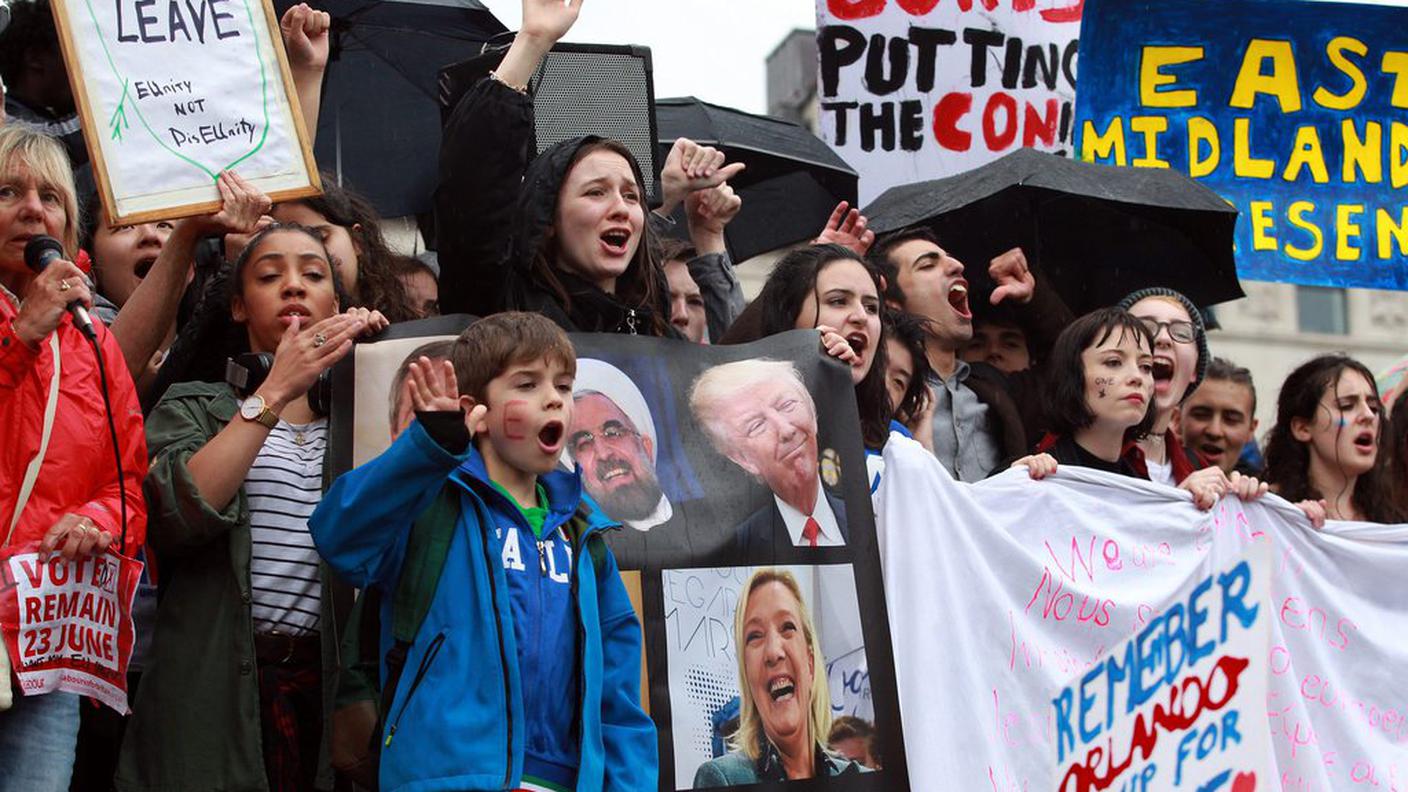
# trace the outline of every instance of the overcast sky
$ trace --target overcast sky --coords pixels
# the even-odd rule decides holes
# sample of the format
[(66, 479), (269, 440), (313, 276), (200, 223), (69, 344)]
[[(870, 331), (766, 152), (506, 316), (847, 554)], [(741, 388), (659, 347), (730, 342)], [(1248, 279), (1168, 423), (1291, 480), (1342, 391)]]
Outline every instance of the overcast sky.
[[(656, 96), (661, 98), (687, 95), (752, 112), (766, 112), (765, 58), (790, 31), (796, 28), (815, 29), (815, 3), (811, 0), (586, 0), (578, 21), (565, 39), (570, 42), (643, 45), (651, 48)], [(511, 31), (520, 27), (521, 0), (481, 0)]]

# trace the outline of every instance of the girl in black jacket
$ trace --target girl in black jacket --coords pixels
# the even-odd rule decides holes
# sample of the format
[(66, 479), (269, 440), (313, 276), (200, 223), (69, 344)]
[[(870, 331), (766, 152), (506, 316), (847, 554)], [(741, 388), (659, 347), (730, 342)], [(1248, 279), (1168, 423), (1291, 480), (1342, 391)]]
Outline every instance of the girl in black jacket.
[[(535, 110), (526, 86), (547, 52), (575, 21), (581, 2), (565, 5), (559, 0), (524, 0), (522, 28), (498, 68), (469, 89), (457, 103), (445, 127), (440, 157), (440, 179), (435, 198), (441, 274), (440, 289), (442, 311), (483, 315), (508, 309), (541, 312), (569, 331), (636, 333), (661, 336), (676, 336), (669, 323), (668, 291), (661, 267), (646, 239), (646, 195), (641, 168), (624, 145), (591, 135), (575, 138), (551, 146), (529, 162)], [(717, 164), (697, 165), (693, 177)]]

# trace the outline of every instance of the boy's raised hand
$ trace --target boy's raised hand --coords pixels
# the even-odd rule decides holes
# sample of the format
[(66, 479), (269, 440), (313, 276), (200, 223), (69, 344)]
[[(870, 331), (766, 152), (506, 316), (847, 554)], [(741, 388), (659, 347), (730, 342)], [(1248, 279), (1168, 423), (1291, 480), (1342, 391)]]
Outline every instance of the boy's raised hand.
[(452, 412), (460, 410), (460, 404), (457, 383), (452, 363), (448, 360), (441, 360), (438, 366), (425, 356), (421, 356), (418, 360), (412, 362), (409, 367), (412, 400), (416, 412)]

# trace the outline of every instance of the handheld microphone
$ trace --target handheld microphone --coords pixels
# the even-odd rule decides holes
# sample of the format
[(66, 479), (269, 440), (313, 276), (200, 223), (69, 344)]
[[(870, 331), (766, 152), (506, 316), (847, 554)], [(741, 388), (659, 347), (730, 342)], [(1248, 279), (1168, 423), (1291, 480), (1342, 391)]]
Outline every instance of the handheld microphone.
[[(45, 268), (54, 261), (64, 259), (63, 245), (51, 236), (39, 235), (30, 239), (25, 248), (24, 255), (25, 265), (36, 274), (42, 273)], [(88, 313), (81, 301), (76, 300), (67, 305), (67, 310), (72, 314), (75, 326), (90, 340), (96, 341), (96, 332)]]

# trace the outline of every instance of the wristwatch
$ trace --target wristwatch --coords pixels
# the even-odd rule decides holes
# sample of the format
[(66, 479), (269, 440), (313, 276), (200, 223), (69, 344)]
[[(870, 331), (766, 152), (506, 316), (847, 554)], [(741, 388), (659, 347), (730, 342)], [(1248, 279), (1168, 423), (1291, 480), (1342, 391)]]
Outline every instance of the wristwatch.
[(259, 423), (272, 430), (278, 425), (278, 415), (270, 409), (261, 395), (257, 394), (252, 394), (240, 403), (240, 417), (250, 421)]

